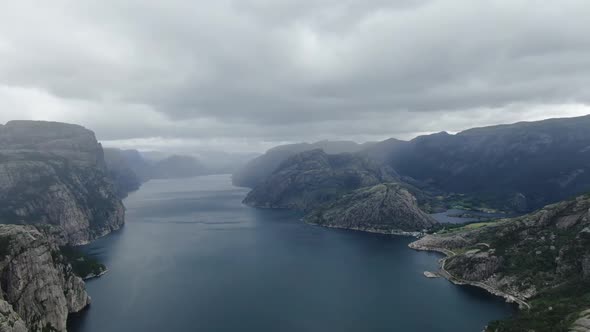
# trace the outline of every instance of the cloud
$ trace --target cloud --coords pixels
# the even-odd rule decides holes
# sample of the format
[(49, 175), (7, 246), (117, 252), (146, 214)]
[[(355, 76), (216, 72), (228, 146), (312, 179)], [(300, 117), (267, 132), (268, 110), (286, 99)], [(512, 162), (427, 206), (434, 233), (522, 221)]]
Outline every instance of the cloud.
[(590, 74), (590, 6), (583, 0), (540, 3), (534, 0), (493, 0), (476, 2), (465, 0), (384, 1), (348, 0), (244, 0), (147, 2), (135, 0), (107, 1), (80, 1), (58, 0), (49, 3), (26, 0), (9, 3), (0, 15), (0, 121), (15, 118), (39, 118), (80, 123), (96, 131), (101, 139), (115, 142), (159, 139), (170, 144), (202, 146), (208, 144), (230, 150), (259, 149), (279, 142), (347, 138), (366, 140), (393, 137), (410, 137), (419, 133), (447, 130), (454, 131), (473, 126), (588, 113)]

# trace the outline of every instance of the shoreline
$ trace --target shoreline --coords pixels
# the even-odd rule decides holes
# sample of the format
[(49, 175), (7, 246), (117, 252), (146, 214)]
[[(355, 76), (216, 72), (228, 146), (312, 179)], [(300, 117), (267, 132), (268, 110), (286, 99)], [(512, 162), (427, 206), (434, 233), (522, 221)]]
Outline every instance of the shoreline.
[(110, 270), (106, 269), (105, 270), (101, 272), (98, 274), (92, 274), (85, 276), (85, 277), (81, 279), (86, 282), (87, 281), (92, 279), (96, 279), (101, 277), (105, 275), (105, 274)]
[(390, 235), (403, 236), (407, 236), (416, 238), (420, 238), (424, 236), (424, 232), (411, 232), (399, 230), (393, 230), (387, 231), (369, 228), (349, 227), (340, 226), (334, 225), (327, 225), (314, 223), (306, 221), (302, 219), (306, 224), (316, 226), (335, 229), (349, 230), (354, 231), (369, 233), (377, 234)]
[(444, 248), (432, 247), (426, 247), (418, 245), (417, 246), (414, 241), (407, 246), (411, 249), (418, 251), (428, 251), (441, 253), (447, 256), (439, 260), (440, 264), (438, 274), (452, 283), (461, 286), (467, 285), (477, 287), (484, 290), (493, 295), (504, 298), (507, 303), (517, 303), (520, 309), (530, 309), (531, 307), (529, 303), (522, 299), (510, 294), (504, 292), (483, 282), (477, 282), (465, 280), (454, 276), (445, 269), (446, 260), (451, 257), (457, 255), (452, 251)]

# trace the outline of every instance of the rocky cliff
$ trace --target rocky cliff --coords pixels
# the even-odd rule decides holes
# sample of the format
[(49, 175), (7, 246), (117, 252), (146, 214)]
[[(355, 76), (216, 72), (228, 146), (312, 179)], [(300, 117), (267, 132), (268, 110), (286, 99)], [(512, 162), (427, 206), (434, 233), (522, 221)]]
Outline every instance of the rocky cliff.
[(520, 314), (508, 321), (491, 323), (489, 331), (565, 331), (579, 318), (582, 311), (590, 307), (590, 194), (574, 199), (547, 206), (536, 212), (521, 217), (484, 224), (477, 224), (447, 231), (425, 237), (411, 244), (413, 248), (446, 252), (449, 257), (442, 261), (442, 269), (451, 279), (460, 283), (467, 283), (482, 287), (519, 303), (526, 308)]
[(69, 313), (80, 311), (88, 305), (90, 300), (85, 290), (84, 282), (72, 272), (72, 268), (61, 253), (54, 240), (45, 235), (47, 230), (41, 231), (34, 226), (6, 225), (0, 225), (0, 331), (22, 332), (27, 331), (66, 331), (66, 322)]
[(264, 208), (285, 208), (306, 211), (310, 211), (320, 205), (338, 198), (343, 194), (363, 187), (372, 186), (384, 182), (394, 182), (397, 178), (395, 172), (389, 168), (378, 165), (366, 158), (351, 154), (344, 154), (330, 155), (319, 149), (303, 152), (291, 157), (281, 164), (271, 176), (252, 190), (245, 199), (244, 203), (252, 206)]
[(113, 183), (107, 173), (102, 148), (92, 132), (80, 126), (60, 123), (31, 121), (14, 121), (0, 127), (0, 222), (15, 224), (48, 224), (60, 226), (64, 234), (64, 242), (71, 244), (82, 244), (120, 228), (124, 221), (124, 208)]
[(303, 220), (307, 222), (324, 226), (359, 230), (372, 232), (385, 233), (419, 232), (434, 228), (438, 223), (419, 208), (416, 198), (400, 184), (388, 183), (359, 189), (344, 195), (339, 199), (316, 209)]

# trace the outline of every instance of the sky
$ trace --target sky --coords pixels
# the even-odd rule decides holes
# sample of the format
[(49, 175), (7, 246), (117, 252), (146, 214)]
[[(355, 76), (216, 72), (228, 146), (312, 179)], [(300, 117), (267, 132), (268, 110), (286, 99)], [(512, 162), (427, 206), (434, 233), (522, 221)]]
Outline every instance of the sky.
[(137, 0), (21, 0), (3, 2), (0, 14), (0, 124), (13, 119), (51, 120), (81, 124), (94, 131), (104, 145), (157, 150), (221, 150), (231, 152), (261, 152), (273, 146), (290, 142), (345, 139), (363, 142), (394, 137), (404, 139), (440, 131), (456, 132), (478, 126), (590, 114), (590, 2), (583, 0), (232, 0), (153, 1)]

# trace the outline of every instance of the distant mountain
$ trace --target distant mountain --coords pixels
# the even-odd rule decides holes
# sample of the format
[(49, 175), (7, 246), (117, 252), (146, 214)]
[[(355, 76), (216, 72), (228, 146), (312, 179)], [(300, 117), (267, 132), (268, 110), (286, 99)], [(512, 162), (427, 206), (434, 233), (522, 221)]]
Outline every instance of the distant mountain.
[[(436, 227), (438, 223), (420, 209), (418, 201), (413, 194), (423, 195), (419, 189), (402, 182), (396, 172), (359, 154), (344, 153), (340, 154), (328, 154), (321, 149), (316, 149), (299, 153), (286, 159), (263, 183), (257, 185), (245, 198), (244, 203), (251, 206), (262, 208), (282, 208), (299, 210), (307, 214), (304, 220), (309, 223), (325, 226), (391, 234), (409, 232), (419, 232)], [(428, 199), (423, 199), (423, 203), (430, 203)]]
[[(149, 158), (144, 158), (144, 154), (136, 150), (124, 150), (113, 148), (105, 148), (105, 155), (106, 164), (111, 176), (115, 181), (118, 187), (119, 194), (124, 197), (130, 192), (137, 190), (143, 182), (153, 179), (185, 178), (213, 173), (212, 171), (203, 165), (200, 160), (195, 157), (186, 155), (167, 155), (158, 151), (158, 153), (152, 152), (148, 153)], [(152, 159), (156, 156), (162, 159)]]
[(419, 137), (407, 143), (396, 141), (379, 143), (366, 150), (375, 159), (379, 159), (395, 169), (399, 173), (447, 192), (463, 193), (478, 197), (481, 201), (500, 209), (526, 211), (590, 190), (590, 116), (576, 118), (558, 119), (472, 129), (453, 135), (442, 133)]
[(412, 249), (443, 251), (449, 256), (442, 261), (442, 275), (459, 284), (469, 284), (484, 288), (493, 293), (519, 303), (522, 309), (515, 317), (488, 325), (487, 331), (493, 332), (516, 331), (585, 331), (590, 313), (590, 195), (586, 195), (547, 206), (533, 213), (516, 218), (454, 228), (425, 237), (411, 244)]
[(231, 174), (244, 167), (247, 163), (261, 155), (260, 153), (238, 152), (208, 151), (195, 151), (195, 155), (207, 170), (211, 174)]
[(284, 145), (275, 147), (269, 150), (263, 155), (252, 160), (242, 167), (233, 173), (232, 177), (233, 185), (252, 188), (262, 182), (278, 168), (280, 164), (292, 156), (299, 153), (316, 149), (320, 149), (328, 154), (351, 153), (358, 152), (370, 146), (372, 143), (359, 144), (351, 141), (321, 141), (314, 143), (305, 143)]
[(378, 162), (385, 164), (391, 164), (395, 157), (404, 152), (404, 149), (408, 148), (411, 144), (407, 141), (400, 140), (393, 138), (391, 138), (386, 140), (372, 144), (363, 148), (360, 153)]
[(290, 157), (285, 161), (263, 182), (255, 187), (245, 198), (244, 203), (253, 206), (267, 208), (285, 208), (309, 211), (324, 203), (340, 197), (342, 194), (362, 187), (371, 186), (384, 182), (391, 182), (397, 180), (397, 174), (390, 168), (381, 166), (365, 158), (351, 154), (328, 154), (321, 149), (309, 150)]
[(105, 161), (110, 175), (117, 187), (117, 191), (120, 197), (124, 198), (129, 193), (138, 190), (143, 182), (147, 181), (150, 177), (151, 169), (151, 165), (143, 159), (140, 153), (136, 150), (123, 150), (111, 148), (105, 148), (104, 151)]
[(171, 156), (153, 163), (151, 169), (151, 178), (154, 179), (183, 178), (201, 175), (208, 174), (208, 170), (204, 166), (197, 158), (191, 156), (177, 155), (173, 155)]

